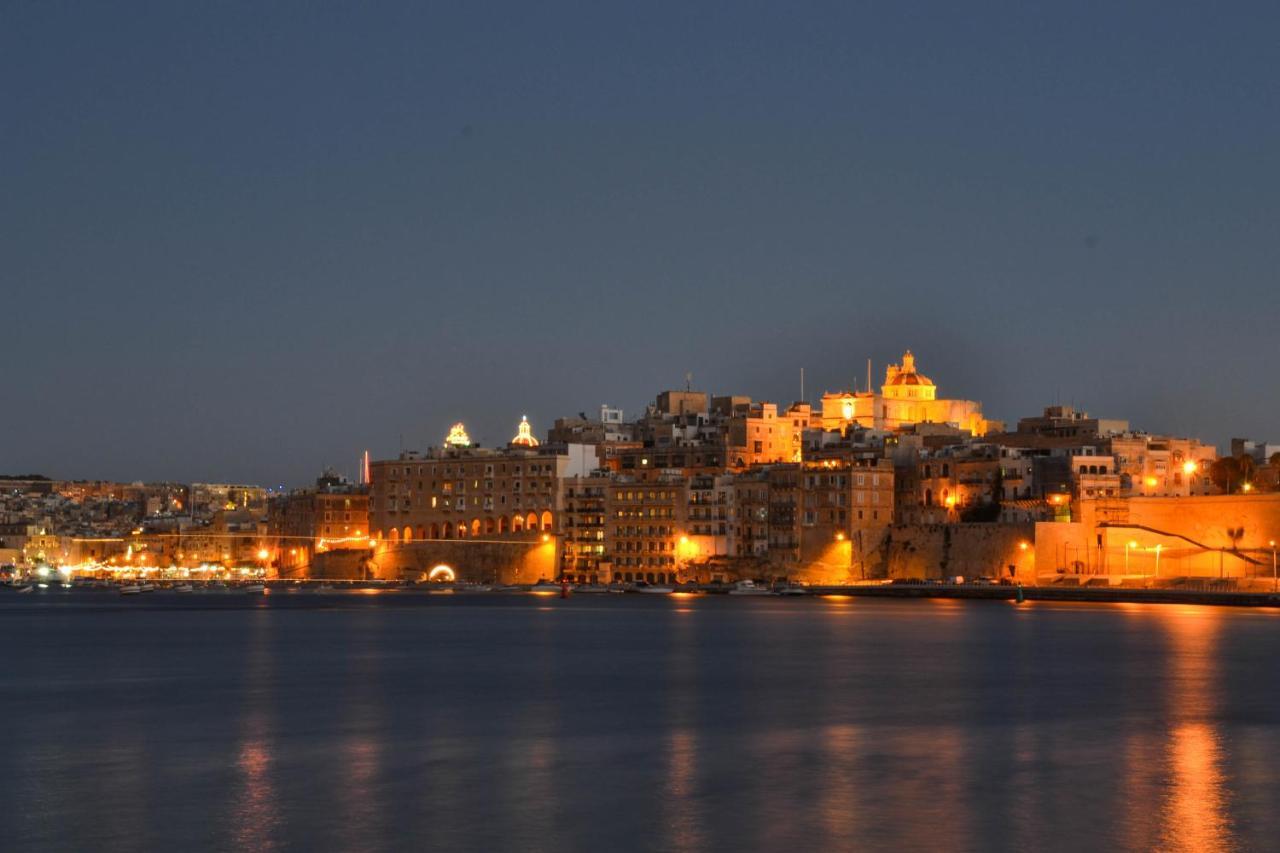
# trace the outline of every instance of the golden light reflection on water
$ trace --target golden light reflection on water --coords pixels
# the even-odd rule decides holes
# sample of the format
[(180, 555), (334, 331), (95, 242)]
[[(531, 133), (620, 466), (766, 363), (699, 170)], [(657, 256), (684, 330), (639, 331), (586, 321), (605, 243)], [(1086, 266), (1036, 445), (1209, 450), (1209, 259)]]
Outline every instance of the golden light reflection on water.
[(1235, 842), (1227, 815), (1229, 805), (1223, 770), (1224, 755), (1216, 720), (1221, 701), (1215, 653), (1223, 613), (1213, 607), (1189, 607), (1161, 612), (1159, 618), (1171, 640), (1169, 671), (1171, 729), (1165, 747), (1165, 763), (1169, 777), (1162, 807), (1164, 831), (1160, 846), (1166, 850), (1195, 851), (1219, 850), (1233, 847)]
[(858, 802), (858, 776), (859, 732), (856, 726), (848, 724), (837, 724), (826, 727), (822, 735), (822, 743), (826, 773), (820, 796), (819, 809), (820, 819), (828, 838), (833, 840), (852, 838), (857, 826)]
[(693, 851), (704, 849), (698, 809), (689, 805), (696, 800), (696, 785), (697, 735), (693, 729), (683, 728), (671, 731), (667, 747), (668, 761), (667, 798), (672, 805), (668, 818), (671, 849), (681, 851)]
[(278, 817), (277, 793), (274, 789), (273, 776), (274, 761), (269, 720), (264, 709), (271, 707), (270, 697), (274, 683), (274, 662), (270, 639), (272, 618), (266, 610), (256, 613), (249, 635), (244, 669), (246, 673), (245, 694), (246, 716), (236, 763), (240, 776), (240, 790), (235, 809), (233, 836), (239, 849), (272, 850), (277, 847), (276, 836)]
[(271, 779), (272, 757), (264, 732), (265, 722), (260, 715), (250, 718), (248, 735), (241, 745), (237, 765), (243, 783), (236, 815), (236, 842), (241, 849), (268, 850), (275, 848), (274, 829), (276, 818), (274, 793)]

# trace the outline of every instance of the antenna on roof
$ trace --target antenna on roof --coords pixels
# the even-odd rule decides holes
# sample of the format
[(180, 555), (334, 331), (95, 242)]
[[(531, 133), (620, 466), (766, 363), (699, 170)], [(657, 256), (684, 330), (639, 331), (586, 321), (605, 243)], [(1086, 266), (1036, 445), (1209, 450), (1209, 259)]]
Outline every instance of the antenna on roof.
[(872, 390), (872, 382), (871, 378), (872, 374), (872, 359), (868, 356), (867, 363), (867, 391), (869, 394)]
[(691, 387), (693, 376), (693, 372), (687, 372), (685, 376), (686, 382), (686, 391), (691, 391)]
[(805, 401), (804, 373), (804, 369), (802, 366), (800, 369), (800, 396), (799, 398), (801, 402)]

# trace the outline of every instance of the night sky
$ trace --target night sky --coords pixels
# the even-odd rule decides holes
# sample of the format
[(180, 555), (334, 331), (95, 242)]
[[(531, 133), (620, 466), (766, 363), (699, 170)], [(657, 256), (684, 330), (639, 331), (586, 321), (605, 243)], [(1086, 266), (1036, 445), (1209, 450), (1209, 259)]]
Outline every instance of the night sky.
[(43, 472), (54, 477), (306, 483), (327, 463), (353, 475), (358, 454), (437, 444), (457, 419), (484, 445), (508, 441), (524, 413), (541, 435), (555, 417), (619, 404), (630, 414), (691, 371), (699, 389), (791, 402), (805, 366), (808, 396), (846, 386), (910, 348), (944, 395), (982, 400), (989, 416), (1013, 421), (1055, 402), (1224, 445), (1233, 434), (1280, 440), (1275, 378), (1280, 306), (1280, 81), (1275, 4), (1081, 3), (582, 4), (65, 3), (8, 1), (0, 9), (0, 249), (4, 325), (0, 391), (0, 472)]

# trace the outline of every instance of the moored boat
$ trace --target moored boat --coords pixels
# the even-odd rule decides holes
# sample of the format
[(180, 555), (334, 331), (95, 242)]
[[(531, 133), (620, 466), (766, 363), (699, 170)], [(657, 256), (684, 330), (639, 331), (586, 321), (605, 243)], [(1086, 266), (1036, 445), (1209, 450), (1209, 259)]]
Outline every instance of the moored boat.
[(773, 595), (772, 590), (766, 587), (756, 585), (751, 579), (737, 581), (729, 592), (730, 595), (752, 595), (756, 596)]

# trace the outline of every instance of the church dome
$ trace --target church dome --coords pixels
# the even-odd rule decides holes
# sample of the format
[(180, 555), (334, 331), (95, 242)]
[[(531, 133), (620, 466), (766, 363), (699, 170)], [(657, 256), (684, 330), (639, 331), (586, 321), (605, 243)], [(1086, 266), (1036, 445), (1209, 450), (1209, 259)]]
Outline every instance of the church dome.
[(537, 447), (539, 444), (538, 440), (532, 435), (531, 426), (528, 422), (527, 416), (523, 416), (518, 426), (518, 431), (516, 437), (511, 440), (512, 446)]
[(917, 372), (915, 365), (915, 358), (911, 351), (907, 350), (903, 356), (901, 365), (890, 365), (887, 370), (885, 386), (934, 386), (934, 382), (926, 376)]

